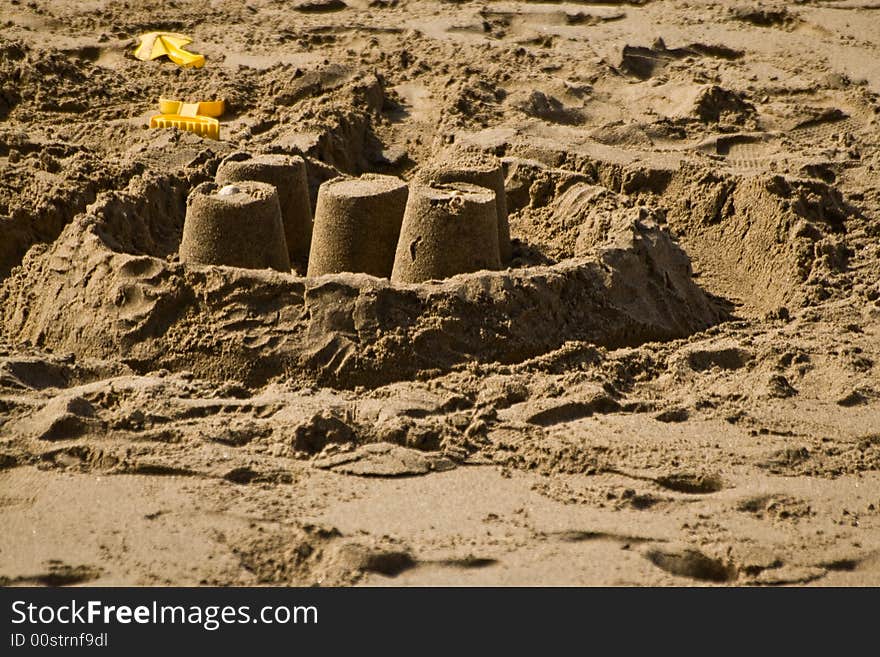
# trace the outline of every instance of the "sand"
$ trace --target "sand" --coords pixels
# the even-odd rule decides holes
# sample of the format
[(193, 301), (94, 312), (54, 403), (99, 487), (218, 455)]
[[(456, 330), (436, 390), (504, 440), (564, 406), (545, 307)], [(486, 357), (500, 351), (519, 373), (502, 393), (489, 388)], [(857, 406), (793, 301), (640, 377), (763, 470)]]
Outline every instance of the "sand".
[(501, 266), (498, 243), (498, 217), (496, 207), (496, 195), (488, 188), (466, 183), (417, 183), (412, 186), (407, 204), (397, 248), (391, 280), (396, 283), (417, 283), (448, 278), (460, 274), (486, 270), (498, 270)]
[[(126, 5), (115, 1), (0, 2), (0, 420), (0, 583), (7, 585), (435, 585), (879, 585), (880, 577), (880, 41), (875, 0), (762, 4), (659, 0), (635, 3), (437, 2), (348, 0), (331, 12), (271, 1)], [(295, 272), (190, 264), (179, 257), (188, 194), (234, 152), (302, 157), (312, 203), (321, 184), (340, 176), (387, 175), (414, 182), (448, 152), (467, 152), (502, 161), (512, 251), (508, 269), (475, 271), (429, 282), (401, 284), (362, 272), (303, 277)], [(146, 127), (160, 97), (227, 99), (221, 141)], [(183, 72), (167, 61), (140, 62), (131, 56), (137, 33), (162, 27), (191, 34), (207, 66)]]
[(364, 273), (382, 278), (390, 278), (395, 253), (408, 196), (408, 187), (406, 182), (394, 176), (367, 174), (356, 178), (339, 177), (322, 183), (318, 192), (313, 246), (310, 252), (307, 272), (309, 277), (340, 273)]

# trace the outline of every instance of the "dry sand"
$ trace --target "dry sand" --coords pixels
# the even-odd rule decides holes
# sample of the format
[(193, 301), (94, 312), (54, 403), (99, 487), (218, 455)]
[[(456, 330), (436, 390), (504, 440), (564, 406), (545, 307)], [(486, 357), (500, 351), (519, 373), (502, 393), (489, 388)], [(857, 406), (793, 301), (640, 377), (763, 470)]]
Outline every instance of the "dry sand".
[[(0, 1), (0, 584), (359, 584), (880, 585), (880, 123), (880, 2), (870, 0), (757, 4), (666, 0), (625, 3), (443, 2), (350, 0), (298, 9), (284, 1), (144, 2)], [(513, 255), (509, 270), (469, 273), (436, 283), (401, 285), (360, 273), (301, 278), (292, 273), (182, 264), (177, 256), (189, 190), (213, 177), (222, 158), (235, 151), (303, 156), (313, 205), (321, 181), (368, 172), (411, 178), (449, 146), (502, 157)], [(189, 101), (226, 98), (220, 142), (146, 126), (160, 96)], [(197, 71), (133, 59), (134, 36), (157, 28), (189, 33), (208, 64)]]

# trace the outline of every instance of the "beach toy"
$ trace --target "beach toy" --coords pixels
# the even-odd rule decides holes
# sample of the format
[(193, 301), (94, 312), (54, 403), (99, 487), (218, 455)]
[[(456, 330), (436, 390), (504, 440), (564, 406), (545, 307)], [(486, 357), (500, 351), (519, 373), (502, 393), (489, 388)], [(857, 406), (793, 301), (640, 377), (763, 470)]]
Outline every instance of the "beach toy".
[(182, 47), (192, 42), (192, 38), (182, 34), (163, 32), (151, 32), (139, 36), (140, 43), (134, 53), (135, 57), (144, 61), (155, 59), (162, 56), (166, 56), (181, 67), (188, 68), (192, 67), (199, 68), (205, 64), (205, 56), (189, 52)]
[(223, 100), (188, 103), (174, 100), (160, 99), (159, 104), (161, 114), (151, 117), (150, 122), (150, 128), (175, 128), (213, 139), (219, 139), (219, 121), (215, 117), (220, 116), (225, 110), (225, 104)]
[(185, 116), (193, 116), (197, 115), (209, 117), (220, 117), (225, 111), (225, 100), (207, 101), (203, 101), (195, 103), (188, 103), (180, 101), (159, 98), (159, 109), (161, 114), (175, 114)]

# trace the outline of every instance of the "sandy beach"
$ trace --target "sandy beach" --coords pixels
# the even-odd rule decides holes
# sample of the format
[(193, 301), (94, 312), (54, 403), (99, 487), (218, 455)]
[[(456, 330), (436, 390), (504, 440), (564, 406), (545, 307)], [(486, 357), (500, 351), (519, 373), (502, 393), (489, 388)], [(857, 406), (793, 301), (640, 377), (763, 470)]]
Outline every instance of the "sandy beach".
[[(0, 1), (0, 585), (246, 585), (879, 586), (880, 565), (880, 0), (842, 0), (758, 3), (679, 0), (545, 3), (389, 0)], [(360, 228), (338, 242), (373, 259), (433, 257), (435, 263), (389, 278), (347, 271), (312, 276), (282, 248), (270, 269), (180, 261), (189, 192), (214, 179), (222, 160), (237, 152), (303, 158), (308, 192), (301, 204), (338, 218), (316, 202), (323, 182), (373, 173), (415, 183), (462, 154), (501, 166), (505, 193), (433, 179), (419, 222), (439, 203), (471, 203), (483, 226), (432, 247), (419, 237), (396, 249), (369, 246), (389, 229)], [(149, 125), (161, 99), (226, 102), (217, 139)], [(206, 62), (200, 69), (134, 58), (139, 35), (154, 31), (183, 33)], [(431, 281), (445, 256), (463, 273)], [(324, 263), (346, 262), (327, 232)], [(294, 234), (277, 222), (265, 234)], [(404, 236), (432, 228), (407, 224)]]

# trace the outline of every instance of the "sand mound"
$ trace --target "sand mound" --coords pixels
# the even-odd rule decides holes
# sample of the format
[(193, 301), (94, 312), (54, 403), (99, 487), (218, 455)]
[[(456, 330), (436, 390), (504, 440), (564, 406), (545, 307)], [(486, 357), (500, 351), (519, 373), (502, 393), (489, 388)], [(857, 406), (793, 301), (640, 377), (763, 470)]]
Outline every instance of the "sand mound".
[(835, 276), (847, 270), (848, 252), (841, 239), (845, 231), (844, 221), (852, 212), (837, 190), (820, 181), (779, 176), (743, 178), (690, 169), (686, 169), (676, 176), (663, 195), (669, 204), (666, 219), (698, 263), (710, 258), (712, 267), (699, 267), (703, 275), (701, 282), (717, 293), (745, 306), (747, 311), (768, 312), (782, 306), (799, 306), (827, 298), (835, 284)]
[(6, 157), (6, 164), (0, 168), (0, 224), (2, 231), (0, 242), (0, 276), (4, 276), (18, 263), (32, 244), (53, 241), (69, 221), (95, 199), (98, 192), (124, 186), (126, 181), (140, 169), (134, 162), (105, 163), (93, 151), (65, 143), (59, 139), (29, 135), (12, 127), (0, 126), (0, 157)]
[(578, 171), (550, 166), (543, 162), (512, 157), (506, 159), (508, 171), (506, 186), (511, 203), (511, 232), (530, 246), (529, 259), (554, 262), (587, 254), (611, 234), (614, 225), (628, 221), (650, 221), (671, 233), (695, 263), (698, 285), (740, 307), (738, 312), (764, 314), (782, 306), (801, 307), (847, 292), (849, 250), (845, 243), (847, 222), (857, 211), (834, 186), (815, 178), (768, 174), (756, 176), (722, 172), (696, 163), (683, 163), (674, 167), (652, 157), (636, 163), (618, 162), (610, 158), (590, 161)]

